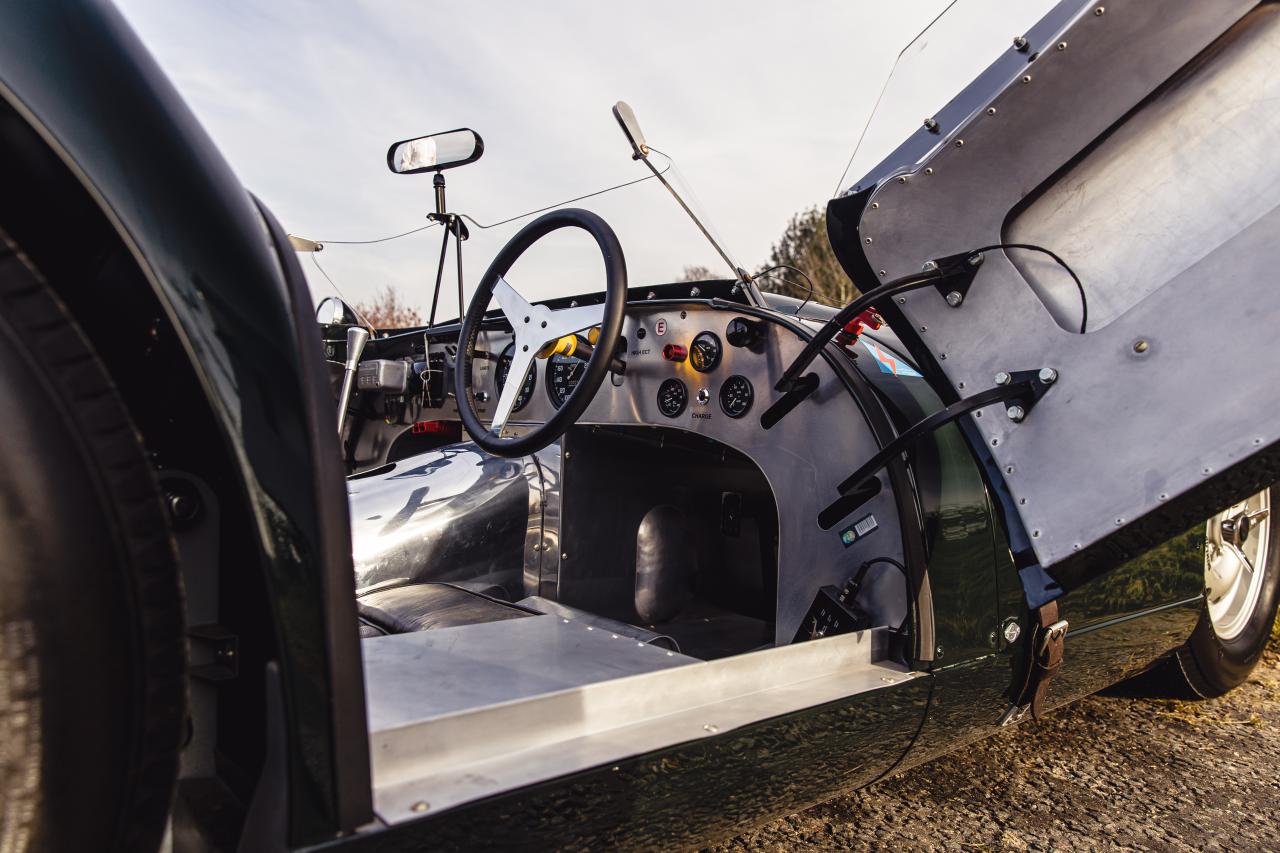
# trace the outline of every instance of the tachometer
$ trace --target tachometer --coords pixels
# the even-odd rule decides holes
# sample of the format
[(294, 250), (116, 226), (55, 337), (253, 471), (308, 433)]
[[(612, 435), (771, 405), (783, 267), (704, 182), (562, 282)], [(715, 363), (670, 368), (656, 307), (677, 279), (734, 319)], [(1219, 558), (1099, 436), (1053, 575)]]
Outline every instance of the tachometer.
[(547, 395), (554, 406), (558, 409), (563, 406), (565, 400), (576, 388), (586, 370), (587, 362), (572, 356), (557, 354), (550, 357), (547, 368)]
[[(512, 411), (517, 413), (527, 405), (536, 386), (536, 362), (531, 366), (515, 399)], [(495, 375), (497, 388), (500, 395), (504, 388), (511, 368), (515, 346), (514, 342), (506, 347), (499, 358)]]
[(683, 413), (687, 405), (688, 399), (688, 393), (687, 388), (681, 380), (674, 378), (669, 378), (660, 385), (657, 397), (657, 401), (659, 409), (663, 415), (673, 419)]
[(713, 332), (703, 331), (695, 337), (690, 347), (689, 360), (694, 369), (700, 372), (710, 372), (719, 364), (722, 354), (722, 347), (719, 339)]
[(746, 377), (739, 375), (733, 375), (724, 381), (719, 392), (719, 404), (724, 413), (732, 418), (740, 418), (750, 410), (754, 400), (754, 393), (752, 385)]

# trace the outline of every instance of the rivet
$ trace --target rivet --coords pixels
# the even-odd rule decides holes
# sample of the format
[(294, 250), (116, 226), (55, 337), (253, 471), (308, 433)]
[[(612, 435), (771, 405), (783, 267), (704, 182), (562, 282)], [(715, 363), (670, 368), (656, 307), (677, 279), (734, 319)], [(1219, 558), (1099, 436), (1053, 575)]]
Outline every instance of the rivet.
[(652, 300), (656, 298), (656, 292), (652, 291), (649, 291), (647, 295), (647, 300)]
[(1212, 468), (1206, 467), (1202, 469), (1202, 474), (1207, 476), (1208, 475), (1212, 472)]
[(711, 733), (718, 732), (718, 727), (715, 725), (710, 723), (703, 726), (704, 731)]
[(927, 175), (931, 175), (933, 174), (933, 170), (930, 166), (925, 169), (925, 174)]
[(892, 684), (896, 683), (897, 679), (893, 677), (889, 676), (882, 676), (881, 681), (888, 684)]
[(561, 553), (560, 559), (563, 560), (567, 560), (569, 555), (566, 553)]
[(1115, 523), (1118, 526), (1123, 525), (1125, 519), (1121, 518), (1116, 518)]
[(1102, 16), (1105, 12), (1105, 7), (1101, 6), (1095, 8), (1094, 13), (1095, 16)]
[(1162, 493), (1158, 496), (1161, 501), (1167, 500), (1168, 496), (1167, 493)]
[(999, 445), (999, 439), (997, 438), (992, 438), (990, 442), (991, 446), (995, 447)]
[(923, 332), (927, 332), (927, 326), (923, 325), (919, 327), (919, 331), (923, 333)]
[(989, 107), (986, 111), (987, 115), (992, 116), (997, 113), (997, 109), (994, 107)]
[(964, 139), (956, 139), (954, 145), (958, 148), (963, 147), (964, 143)]
[(1006, 474), (1012, 474), (1015, 472), (1015, 468), (1012, 464), (1008, 466), (1006, 466), (1005, 471)]
[[(905, 304), (906, 300), (905, 301), (905, 297), (898, 297), (898, 300), (899, 304)], [(885, 272), (881, 271), (881, 275), (885, 274), (883, 273)]]
[(430, 807), (428, 802), (424, 801), (417, 801), (411, 805), (411, 811), (418, 813), (420, 813), (428, 811)]
[(1067, 42), (1059, 42), (1055, 48), (1059, 51), (1064, 51), (1067, 47)]
[(1019, 499), (1018, 503), (1020, 504), (1018, 505), (1025, 505), (1027, 501), (1028, 500), (1024, 497)]
[(1073, 552), (1074, 551), (1079, 551), (1081, 547), (1082, 546), (1078, 543), (1074, 543), (1072, 547)]
[(541, 323), (541, 327), (544, 328), (548, 327), (547, 326), (547, 322), (546, 321), (542, 321)]
[(522, 351), (523, 351), (527, 352), (529, 349), (528, 345), (523, 345)]
[(1135, 341), (1132, 348), (1135, 353), (1141, 354), (1147, 352), (1149, 348), (1149, 342), (1144, 339), (1140, 339)]
[(1034, 539), (1035, 538), (1039, 538), (1041, 534), (1042, 533), (1038, 530), (1033, 530), (1032, 534)]
[(966, 387), (966, 383), (964, 381), (960, 381), (957, 385), (958, 389), (962, 390)]
[(877, 209), (880, 207), (879, 206), (878, 202), (872, 202), (871, 207), (873, 209)]
[(1029, 84), (1032, 79), (1030, 75), (1024, 75), (1020, 81), (1024, 84)]
[(899, 176), (896, 181), (900, 184), (904, 184), (908, 181), (907, 180), (906, 176)]
[(942, 658), (944, 654), (944, 650), (942, 646), (936, 646), (935, 653), (937, 658)]
[(886, 275), (886, 271), (882, 269), (878, 271), (878, 273), (880, 277), (884, 277)]
[(696, 297), (700, 295), (701, 292), (699, 287), (692, 287), (690, 293), (691, 297)]
[(866, 237), (864, 240), (865, 243), (869, 245), (870, 243), (871, 245), (873, 241), (871, 237)]
[(530, 321), (530, 317), (526, 315), (523, 319), (524, 324), (525, 323), (529, 323)]

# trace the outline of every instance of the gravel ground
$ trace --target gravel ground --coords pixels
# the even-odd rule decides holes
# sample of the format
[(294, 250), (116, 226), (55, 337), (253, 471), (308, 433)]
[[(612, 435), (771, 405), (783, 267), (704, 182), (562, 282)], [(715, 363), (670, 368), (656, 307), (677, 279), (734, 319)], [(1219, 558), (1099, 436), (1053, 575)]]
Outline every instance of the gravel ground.
[(820, 849), (1116, 850), (1280, 850), (1280, 656), (1276, 643), (1245, 685), (1220, 699), (1198, 703), (1133, 697), (1123, 688), (1079, 702), (1048, 715), (861, 791), (770, 823), (727, 842), (716, 851)]

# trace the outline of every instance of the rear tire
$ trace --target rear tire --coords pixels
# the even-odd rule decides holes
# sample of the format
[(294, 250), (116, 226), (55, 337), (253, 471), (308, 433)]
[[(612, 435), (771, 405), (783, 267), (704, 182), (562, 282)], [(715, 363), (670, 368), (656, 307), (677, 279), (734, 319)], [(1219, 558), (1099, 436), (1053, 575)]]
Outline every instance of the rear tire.
[(6, 418), (0, 433), (0, 711), (0, 851), (153, 850), (159, 846), (171, 806), (186, 718), (186, 659), (181, 582), (174, 549), (151, 467), (126, 408), (105, 368), (52, 289), (4, 233), (0, 231), (0, 409)]
[[(1166, 670), (1175, 684), (1199, 698), (1218, 697), (1245, 682), (1269, 643), (1280, 597), (1280, 541), (1276, 541), (1278, 525), (1269, 516), (1277, 490), (1269, 489), (1215, 516), (1208, 522), (1209, 534), (1206, 546), (1206, 601), (1193, 634), (1175, 653)], [(1229, 551), (1236, 548), (1253, 567), (1253, 572), (1242, 572), (1237, 586), (1223, 580), (1224, 571), (1214, 572), (1214, 564), (1234, 559)], [(1226, 542), (1231, 534), (1223, 532), (1236, 530), (1247, 524), (1242, 542)]]

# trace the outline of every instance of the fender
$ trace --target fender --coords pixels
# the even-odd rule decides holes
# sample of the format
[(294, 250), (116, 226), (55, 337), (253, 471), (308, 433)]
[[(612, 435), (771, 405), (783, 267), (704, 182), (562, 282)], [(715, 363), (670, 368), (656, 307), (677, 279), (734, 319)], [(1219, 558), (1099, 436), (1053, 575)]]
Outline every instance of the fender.
[[(51, 0), (7, 9), (0, 24), (0, 97), (34, 130), (93, 202), (132, 256), (179, 344), (234, 470), (235, 498), (251, 521), (242, 532), (258, 555), (273, 622), (286, 717), (290, 842), (319, 842), (371, 819), (366, 728), (355, 614), (348, 518), (336, 437), (325, 427), (333, 418), (320, 380), (320, 345), (302, 272), (271, 215), (259, 209), (120, 14), (107, 3), (94, 0)], [(46, 52), (57, 44), (57, 62)]]

